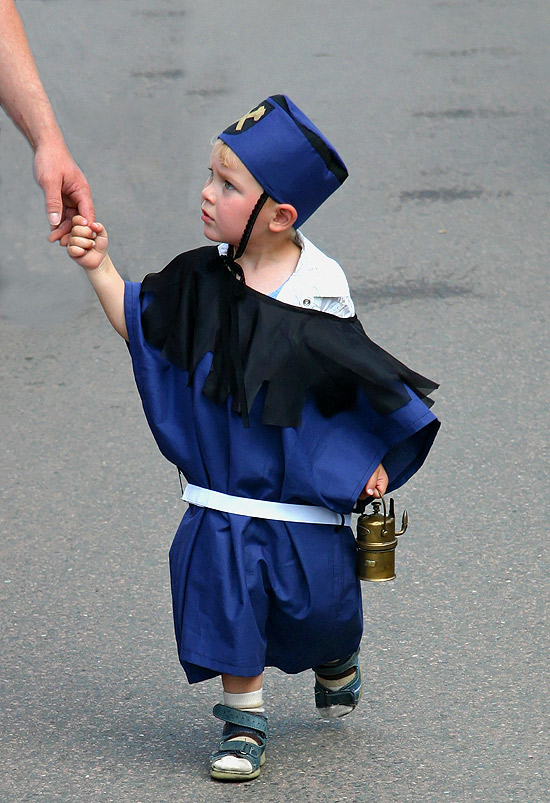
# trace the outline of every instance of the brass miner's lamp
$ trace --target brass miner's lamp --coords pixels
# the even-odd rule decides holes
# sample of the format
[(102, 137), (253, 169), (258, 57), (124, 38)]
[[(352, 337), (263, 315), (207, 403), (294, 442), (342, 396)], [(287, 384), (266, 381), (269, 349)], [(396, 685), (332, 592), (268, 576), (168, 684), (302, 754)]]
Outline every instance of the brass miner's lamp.
[[(368, 515), (363, 513), (357, 521), (357, 534), (356, 538), (357, 554), (357, 576), (362, 580), (376, 582), (381, 582), (395, 579), (395, 551), (397, 544), (397, 537), (401, 535), (406, 531), (408, 524), (408, 516), (407, 511), (403, 511), (401, 530), (395, 533), (394, 499), (390, 499), (389, 514), (387, 514), (385, 498), (381, 497), (371, 502), (374, 512)], [(383, 516), (379, 511), (383, 505)]]

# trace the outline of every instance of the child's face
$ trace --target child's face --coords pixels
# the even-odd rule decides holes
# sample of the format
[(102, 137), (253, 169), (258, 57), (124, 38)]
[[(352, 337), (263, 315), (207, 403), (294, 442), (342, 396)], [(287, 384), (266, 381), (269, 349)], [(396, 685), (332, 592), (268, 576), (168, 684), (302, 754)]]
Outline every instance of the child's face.
[(213, 149), (209, 169), (210, 174), (201, 193), (202, 202), (201, 206), (205, 237), (216, 242), (226, 242), (234, 246), (238, 245), (251, 213), (262, 192), (262, 188), (245, 166), (237, 159), (224, 160), (226, 164), (222, 163), (220, 156), (222, 145), (218, 140)]

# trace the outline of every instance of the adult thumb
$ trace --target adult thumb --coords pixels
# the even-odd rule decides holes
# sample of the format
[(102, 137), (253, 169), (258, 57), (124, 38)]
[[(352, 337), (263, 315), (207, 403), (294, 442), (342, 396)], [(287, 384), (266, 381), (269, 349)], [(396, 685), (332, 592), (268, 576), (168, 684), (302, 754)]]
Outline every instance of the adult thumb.
[(49, 223), (52, 228), (56, 228), (61, 223), (63, 205), (61, 195), (61, 186), (59, 182), (51, 181), (45, 181), (42, 185), (45, 197), (45, 201), (46, 211)]
[(61, 221), (61, 213), (55, 209), (56, 205), (54, 201), (50, 201), (46, 203), (47, 215), (51, 228), (57, 228)]

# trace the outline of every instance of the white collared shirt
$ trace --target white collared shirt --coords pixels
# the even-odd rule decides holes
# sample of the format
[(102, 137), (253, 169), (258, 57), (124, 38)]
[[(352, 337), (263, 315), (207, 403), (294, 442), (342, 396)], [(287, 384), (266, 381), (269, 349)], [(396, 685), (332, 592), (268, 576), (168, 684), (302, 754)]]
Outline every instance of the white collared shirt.
[[(342, 318), (351, 317), (356, 313), (350, 294), (348, 282), (340, 265), (333, 259), (327, 256), (300, 232), (296, 231), (295, 241), (301, 247), (301, 253), (295, 270), (274, 295), (278, 301), (307, 309), (319, 310)], [(218, 248), (221, 255), (227, 254), (228, 244), (220, 244)]]

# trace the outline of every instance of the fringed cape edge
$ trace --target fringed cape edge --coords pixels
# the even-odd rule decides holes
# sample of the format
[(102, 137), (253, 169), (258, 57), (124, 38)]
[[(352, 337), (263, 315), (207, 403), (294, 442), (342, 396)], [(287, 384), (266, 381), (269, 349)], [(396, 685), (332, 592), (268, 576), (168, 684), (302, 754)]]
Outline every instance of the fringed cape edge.
[(429, 408), (433, 403), (429, 396), (439, 385), (410, 369), (371, 340), (366, 334), (357, 317), (341, 318), (322, 312), (299, 308), (273, 299), (249, 288), (231, 274), (215, 246), (206, 246), (178, 255), (160, 272), (147, 275), (141, 285), (141, 296), (152, 294), (142, 314), (142, 325), (146, 342), (160, 350), (169, 362), (187, 372), (191, 383), (196, 366), (209, 351), (213, 354), (211, 369), (202, 390), (206, 398), (221, 404), (231, 395), (233, 409), (248, 420), (248, 413), (261, 389), (266, 387), (261, 423), (283, 427), (300, 425), (306, 397), (312, 392), (320, 412), (327, 417), (355, 406), (358, 389), (362, 390), (374, 409), (382, 415), (390, 414), (410, 401), (409, 387)]

